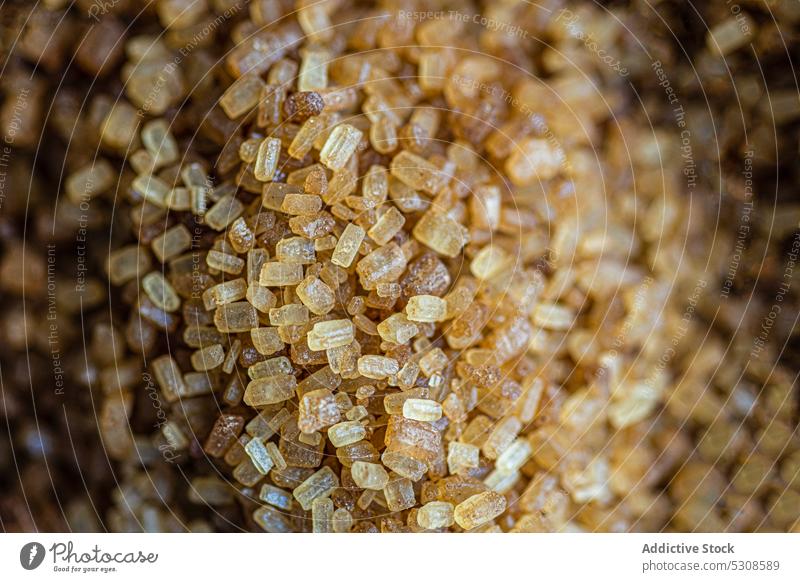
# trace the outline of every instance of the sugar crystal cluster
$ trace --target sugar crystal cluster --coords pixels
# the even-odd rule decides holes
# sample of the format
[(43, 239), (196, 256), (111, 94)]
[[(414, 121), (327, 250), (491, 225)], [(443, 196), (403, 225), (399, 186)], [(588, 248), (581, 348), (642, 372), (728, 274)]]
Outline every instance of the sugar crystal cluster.
[[(626, 101), (618, 85), (566, 66), (551, 50), (531, 57), (497, 30), (481, 30), (462, 20), (408, 18), (406, 3), (268, 2), (157, 0), (149, 31), (125, 30), (119, 19), (130, 3), (114, 2), (86, 38), (97, 52), (82, 50), (78, 60), (84, 72), (107, 75), (118, 65), (114, 97), (99, 93), (89, 98), (79, 127), (98, 144), (93, 156), (71, 154), (63, 187), (67, 205), (114, 197), (123, 229), (111, 240), (105, 273), (128, 312), (124, 323), (97, 325), (91, 348), (103, 397), (98, 419), (105, 452), (127, 470), (111, 501), (110, 529), (179, 530), (182, 526), (157, 500), (214, 508), (189, 526), (196, 531), (225, 528), (222, 521), (269, 532), (516, 532), (657, 529), (669, 520), (671, 510), (659, 490), (686, 451), (685, 439), (658, 425), (662, 409), (705, 428), (700, 452), (707, 458), (746, 450), (729, 427), (713, 422), (722, 397), (703, 390), (723, 349), (705, 348), (697, 367), (665, 358), (681, 335), (694, 264), (677, 273), (693, 209), (674, 180), (679, 161), (657, 154), (680, 149), (674, 136), (646, 134), (613, 108)], [(786, 529), (796, 520), (798, 448), (790, 410), (774, 403), (789, 400), (789, 383), (780, 373), (764, 393), (778, 421), (758, 432), (764, 442), (751, 463), (795, 485), (773, 503), (775, 524)], [(708, 499), (721, 496), (727, 482), (705, 465), (681, 469), (669, 488), (675, 498), (693, 500), (675, 513), (681, 528), (720, 523)], [(481, 8), (490, 22), (524, 22), (527, 31), (575, 52), (560, 23), (524, 3), (486, 2)], [(735, 52), (744, 43), (729, 23), (714, 28), (707, 40), (715, 53)], [(733, 477), (734, 502), (764, 491), (757, 470)], [(737, 387), (730, 419), (745, 416), (754, 391)], [(62, 113), (83, 99), (77, 93), (57, 104), (55, 125), (67, 136), (71, 130)], [(591, 11), (581, 14), (609, 36), (615, 31), (611, 18)], [(741, 515), (742, 530), (754, 526), (763, 510), (748, 503)], [(29, 60), (50, 56), (28, 38), (21, 46)], [(157, 407), (142, 414), (142, 377)], [(24, 122), (41, 106), (34, 86)], [(155, 435), (136, 435), (130, 428), (155, 425)], [(169, 476), (177, 462), (188, 479)], [(97, 298), (106, 287), (95, 280)]]
[[(151, 156), (156, 141), (169, 147), (130, 184), (133, 200), (174, 226), (140, 240), (129, 267), (113, 259), (109, 271), (120, 281), (140, 278), (148, 303), (145, 317), (157, 328), (192, 339), (188, 362), (179, 352), (156, 376), (162, 390), (181, 399), (212, 392), (222, 408), (213, 425), (235, 426), (234, 433), (210, 432), (202, 450), (223, 462), (233, 489), (261, 492), (252, 519), (266, 531), (548, 531), (598, 528), (603, 520), (633, 524), (654, 496), (648, 487), (628, 488), (646, 468), (626, 460), (635, 448), (637, 462), (648, 463), (657, 451), (641, 445), (639, 428), (666, 397), (668, 372), (652, 377), (650, 361), (670, 329), (669, 292), (661, 282), (673, 266), (663, 253), (648, 261), (648, 242), (631, 227), (630, 189), (605, 199), (596, 188), (602, 174), (623, 182), (633, 169), (610, 162), (601, 168), (593, 164), (592, 141), (570, 134), (571, 114), (543, 98), (539, 82), (476, 51), (453, 58), (453, 50), (474, 47), (475, 38), (452, 39), (453, 48), (389, 49), (434, 37), (447, 22), (412, 23), (398, 14), (330, 32), (317, 28), (333, 17), (333, 3), (323, 3), (318, 20), (305, 14), (261, 30), (261, 42), (284, 47), (270, 55), (243, 41), (224, 63), (230, 83), (218, 97), (211, 89), (193, 97), (209, 107), (202, 138), (219, 148), (218, 157), (204, 160), (198, 144), (183, 141), (180, 127), (159, 116), (140, 129), (138, 137)], [(169, 425), (173, 442), (188, 443), (201, 420), (189, 417)], [(640, 201), (675, 197), (654, 180), (638, 186)], [(564, 98), (576, 100), (590, 81), (564, 71), (558, 81), (572, 89)], [(589, 126), (604, 124), (610, 111), (578, 106)], [(621, 146), (621, 132), (608, 129), (600, 151), (609, 156)], [(424, 68), (433, 58), (442, 61), (442, 81), (433, 83)], [(475, 91), (473, 81), (504, 88), (516, 98), (510, 102), (494, 91)], [(105, 172), (102, 165), (75, 177), (74, 184)], [(636, 253), (627, 257), (623, 234), (636, 241)], [(631, 334), (622, 350), (611, 343), (621, 333)], [(675, 209), (668, 228), (679, 229), (681, 210)], [(221, 421), (236, 410), (244, 424)], [(140, 273), (141, 256), (155, 268)]]

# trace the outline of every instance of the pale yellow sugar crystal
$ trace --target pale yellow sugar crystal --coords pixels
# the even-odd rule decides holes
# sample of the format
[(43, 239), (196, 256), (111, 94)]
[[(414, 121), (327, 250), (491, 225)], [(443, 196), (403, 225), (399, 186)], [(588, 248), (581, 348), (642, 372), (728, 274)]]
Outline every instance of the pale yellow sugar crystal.
[(357, 405), (359, 406), (355, 406), (346, 412), (346, 416), (347, 420), (356, 421), (366, 418), (369, 414), (366, 408), (361, 405)]
[(430, 377), (439, 372), (441, 372), (445, 369), (449, 362), (448, 357), (442, 349), (437, 347), (426, 353), (419, 361), (419, 368), (426, 377)]
[(422, 50), (419, 56), (419, 63), (418, 74), (420, 87), (426, 91), (439, 92), (444, 88), (449, 77), (447, 72), (451, 67), (449, 60), (445, 55), (448, 54), (445, 50), (436, 48)]
[(650, 382), (637, 382), (618, 391), (615, 399), (608, 408), (608, 419), (614, 427), (620, 430), (642, 421), (649, 416), (658, 405), (661, 400), (661, 391)]
[(422, 421), (435, 421), (440, 419), (442, 415), (442, 408), (441, 404), (433, 400), (412, 398), (408, 398), (403, 405), (403, 416), (410, 419)]
[(445, 300), (439, 297), (431, 295), (419, 295), (409, 298), (406, 308), (406, 315), (410, 321), (421, 322), (436, 322), (446, 320), (447, 310), (447, 304)]
[(312, 509), (312, 504), (316, 499), (327, 497), (339, 486), (339, 479), (330, 467), (325, 466), (310, 476), (302, 483), (293, 490), (293, 496), (305, 511)]
[(275, 211), (280, 211), (281, 206), (286, 195), (291, 192), (301, 192), (302, 188), (298, 185), (272, 182), (264, 185), (262, 192), (262, 207)]
[(490, 459), (497, 459), (511, 444), (516, 438), (522, 427), (521, 423), (515, 416), (507, 416), (496, 423), (489, 434), (482, 446), (482, 450), (485, 456)]
[(245, 261), (237, 256), (215, 250), (210, 250), (206, 256), (206, 264), (213, 269), (233, 275), (237, 275), (241, 273), (245, 265)]
[(312, 511), (312, 529), (313, 533), (332, 533), (332, 518), (334, 511), (334, 506), (333, 501), (329, 498), (318, 497), (313, 500), (311, 509)]
[(233, 119), (237, 118), (254, 109), (258, 103), (265, 84), (256, 74), (242, 76), (231, 84), (220, 99), (219, 104), (229, 118)]
[(388, 210), (382, 214), (376, 223), (368, 232), (369, 237), (380, 245), (386, 244), (400, 231), (405, 223), (405, 217), (395, 206), (391, 206)]
[(397, 283), (379, 283), (376, 290), (378, 296), (384, 298), (391, 298), (395, 299), (399, 298), (402, 292), (402, 287)]
[(219, 231), (223, 230), (233, 222), (244, 212), (245, 208), (244, 204), (238, 200), (232, 195), (225, 195), (216, 202), (205, 214), (205, 221), (207, 225), (214, 229)]
[(281, 206), (281, 210), (286, 213), (292, 215), (313, 215), (319, 212), (323, 208), (322, 199), (316, 195), (296, 193), (288, 193), (284, 198)]
[(328, 191), (324, 198), (327, 204), (334, 205), (340, 202), (344, 199), (347, 199), (348, 203), (358, 200), (350, 196), (356, 189), (358, 181), (358, 177), (352, 172), (346, 168), (343, 169), (335, 172), (329, 184)]
[[(231, 342), (230, 347), (224, 358), (222, 366), (222, 371), (226, 374), (231, 374), (241, 353), (242, 343), (240, 339), (236, 339)], [(237, 393), (241, 393), (241, 386), (236, 386)]]
[(502, 211), (502, 201), (500, 187), (492, 185), (485, 185), (475, 189), (473, 196), (469, 199), (470, 214), (473, 224), (477, 225), (488, 230), (495, 230), (500, 226)]
[(359, 508), (363, 510), (367, 510), (372, 503), (377, 497), (377, 492), (373, 490), (365, 489), (361, 494), (358, 499), (356, 503)]
[(349, 533), (353, 524), (353, 518), (351, 512), (344, 508), (340, 508), (335, 511), (334, 512), (332, 520), (333, 530), (336, 533)]
[(156, 380), (165, 398), (169, 402), (173, 402), (187, 394), (188, 390), (184, 378), (178, 365), (172, 357), (168, 355), (164, 355), (157, 358), (153, 361), (151, 366)]
[(409, 320), (405, 314), (401, 313), (395, 313), (377, 325), (377, 330), (380, 336), (384, 341), (399, 344), (404, 344), (418, 334), (419, 330), (417, 325)]
[(154, 173), (157, 169), (156, 163), (152, 155), (147, 150), (137, 150), (130, 155), (129, 162), (134, 171), (138, 174), (145, 174), (145, 175)]
[(252, 519), (260, 528), (269, 533), (291, 533), (293, 529), (292, 521), (287, 516), (283, 510), (267, 505), (262, 505), (252, 512)]
[(429, 209), (422, 217), (413, 229), (413, 234), (416, 239), (433, 250), (447, 257), (456, 258), (467, 241), (468, 236), (463, 226), (445, 214)]
[(275, 435), (291, 416), (287, 408), (284, 407), (276, 412), (270, 412), (264, 411), (256, 416), (247, 423), (245, 430), (249, 436), (255, 438), (268, 439)]
[(278, 356), (264, 361), (258, 362), (249, 367), (247, 371), (250, 379), (256, 379), (279, 374), (291, 374), (294, 370), (291, 361), (285, 356)]
[(747, 14), (741, 13), (733, 17), (727, 18), (706, 32), (706, 44), (709, 50), (718, 56), (723, 56), (733, 52), (739, 48), (745, 46), (750, 42), (754, 35), (756, 30), (756, 26), (753, 20)]
[(296, 288), (296, 292), (298, 297), (307, 308), (316, 315), (323, 315), (331, 311), (335, 305), (335, 296), (333, 290), (323, 281), (315, 277), (306, 277)]
[(262, 182), (268, 182), (272, 180), (277, 169), (279, 160), (281, 145), (280, 139), (274, 138), (266, 138), (260, 144), (257, 153), (253, 172), (256, 179)]
[(298, 3), (297, 18), (299, 24), (305, 34), (311, 40), (315, 42), (320, 41), (328, 41), (334, 32), (328, 12), (329, 7), (321, 3), (307, 2), (309, 3)]
[(454, 522), (454, 508), (453, 504), (442, 501), (431, 501), (420, 508), (417, 514), (417, 522), (419, 526), (425, 529), (435, 529), (452, 526)]
[(375, 355), (365, 355), (358, 358), (358, 370), (361, 375), (373, 379), (384, 379), (399, 372), (399, 365), (396, 359), (383, 356)]
[(263, 313), (268, 313), (270, 309), (276, 305), (277, 299), (274, 293), (268, 289), (255, 282), (248, 285), (246, 293), (247, 301), (255, 307), (259, 311)]
[(570, 308), (552, 303), (547, 304), (543, 303), (536, 306), (534, 310), (532, 319), (534, 323), (545, 329), (558, 330), (568, 330), (575, 322), (575, 312)]
[(258, 326), (258, 316), (254, 307), (249, 302), (235, 302), (222, 305), (215, 310), (214, 319), (215, 325), (219, 331), (226, 333), (234, 333), (248, 331)]
[(259, 147), (263, 140), (256, 138), (251, 138), (244, 141), (239, 147), (238, 153), (241, 160), (247, 163), (253, 163), (256, 159)]
[(381, 456), (381, 461), (385, 466), (399, 475), (414, 482), (421, 480), (428, 470), (428, 465), (421, 461), (403, 453), (392, 452), (386, 449)]
[(244, 402), (250, 406), (258, 407), (283, 402), (290, 399), (295, 395), (296, 379), (293, 375), (280, 374), (278, 375), (252, 380), (248, 385), (245, 391), (244, 398)]
[(318, 446), (322, 440), (322, 435), (317, 431), (309, 433), (303, 432), (302, 431), (298, 437), (299, 442), (314, 447)]
[(479, 414), (471, 419), (460, 438), (462, 442), (479, 446), (484, 442), (491, 431), (494, 425), (493, 421), (485, 415)]
[(107, 272), (111, 281), (115, 285), (120, 285), (139, 277), (149, 269), (151, 265), (150, 255), (145, 248), (137, 245), (129, 245), (110, 253), (107, 265)]
[(160, 272), (155, 271), (149, 273), (142, 278), (142, 286), (149, 299), (159, 308), (167, 312), (176, 312), (180, 307), (180, 299), (172, 286)]
[(559, 145), (555, 144), (544, 138), (528, 138), (514, 148), (505, 165), (506, 172), (513, 183), (518, 186), (528, 186), (543, 180), (554, 178), (565, 164), (565, 154)]
[(330, 59), (330, 55), (327, 50), (307, 49), (301, 50), (302, 59), (297, 83), (299, 91), (313, 91), (319, 89), (325, 89), (328, 84), (328, 63)]
[(449, 443), (447, 459), (448, 469), (451, 474), (458, 474), (464, 472), (469, 469), (476, 469), (479, 465), (480, 450), (477, 446), (454, 441)]
[(351, 474), (357, 486), (365, 489), (376, 490), (382, 490), (388, 482), (389, 476), (381, 464), (356, 461), (351, 468)]
[[(394, 204), (402, 211), (407, 214), (421, 212), (427, 210), (431, 205), (429, 200), (418, 192), (391, 175), (389, 182), (389, 197)], [(434, 208), (443, 211), (437, 204)]]
[(66, 191), (71, 201), (76, 204), (80, 204), (82, 201), (90, 199), (102, 193), (112, 187), (116, 178), (116, 174), (113, 167), (104, 158), (98, 158), (92, 164), (83, 167), (69, 176), (66, 185)]
[(176, 422), (172, 421), (168, 421), (162, 426), (161, 431), (163, 436), (168, 445), (179, 450), (187, 448), (189, 444), (189, 440), (186, 434)]
[(291, 493), (278, 487), (268, 484), (263, 484), (259, 494), (259, 499), (271, 505), (287, 511), (291, 509), (293, 501)]
[(416, 502), (412, 480), (396, 475), (391, 475), (389, 481), (383, 490), (388, 509), (394, 512), (398, 512), (413, 507)]
[(329, 250), (333, 250), (335, 247), (338, 241), (334, 235), (327, 235), (320, 238), (314, 239), (314, 247), (317, 252)]
[[(299, 236), (285, 238), (279, 241), (276, 245), (276, 258), (282, 263), (301, 265), (313, 264), (316, 260), (316, 253), (313, 241)], [(296, 267), (291, 267), (291, 269), (296, 269)]]
[(411, 388), (401, 392), (388, 394), (384, 397), (383, 402), (385, 411), (389, 414), (402, 414), (402, 409), (405, 402), (408, 398), (423, 397), (429, 396), (429, 389), (426, 387), (419, 387), (415, 388)]
[(511, 490), (520, 478), (520, 474), (518, 471), (504, 472), (498, 469), (495, 469), (483, 480), (484, 484), (491, 490), (501, 494), (504, 494)]
[(257, 438), (253, 438), (245, 446), (245, 451), (247, 454), (256, 470), (263, 475), (267, 475), (274, 465), (274, 464), (263, 442)]
[(329, 366), (324, 366), (306, 377), (298, 386), (298, 396), (302, 397), (306, 393), (313, 390), (324, 388), (334, 390), (341, 384), (341, 378), (334, 373)]
[(335, 373), (347, 376), (352, 376), (356, 370), (357, 360), (361, 352), (360, 343), (354, 340), (351, 344), (326, 350), (326, 355), (331, 368)]
[(340, 319), (321, 322), (315, 324), (311, 332), (308, 333), (308, 344), (310, 350), (317, 351), (322, 351), (336, 347), (350, 344), (355, 338), (355, 329), (353, 323), (347, 319)]
[(300, 264), (276, 262), (268, 262), (262, 266), (259, 283), (263, 286), (274, 287), (296, 285), (303, 280), (303, 268)]
[(285, 470), (288, 466), (286, 462), (277, 445), (272, 442), (268, 442), (266, 445), (267, 452), (272, 460), (275, 467), (279, 470)]
[(156, 176), (152, 175), (140, 175), (135, 178), (131, 184), (131, 188), (145, 200), (150, 203), (163, 208), (167, 208), (167, 199), (171, 189), (168, 184)]
[(208, 199), (208, 189), (204, 186), (191, 186), (189, 189), (189, 196), (190, 200), (189, 203), (191, 212), (198, 216), (203, 216), (207, 209)]
[(524, 424), (530, 423), (535, 417), (541, 401), (546, 385), (543, 377), (531, 375), (523, 380), (522, 384), (524, 391), (522, 396), (516, 406), (516, 415), (520, 420)]
[(240, 483), (248, 487), (253, 487), (265, 477), (257, 470), (242, 448), (242, 451), (245, 456), (238, 464), (235, 468), (232, 473), (233, 478)]
[(351, 265), (365, 236), (365, 232), (363, 228), (352, 223), (348, 223), (338, 241), (331, 258), (331, 262), (339, 266), (347, 268)]
[(517, 438), (497, 459), (495, 465), (497, 470), (503, 473), (508, 474), (513, 473), (521, 468), (525, 464), (532, 454), (532, 447), (529, 441), (523, 438)]
[(378, 165), (372, 165), (368, 170), (362, 181), (362, 193), (366, 203), (370, 207), (378, 207), (386, 201), (388, 194), (388, 173), (385, 167)]
[(397, 383), (403, 390), (407, 390), (414, 385), (419, 375), (420, 367), (416, 362), (409, 359), (401, 368), (397, 375)]
[(376, 289), (379, 284), (395, 282), (403, 274), (407, 265), (407, 259), (402, 249), (394, 242), (393, 242), (385, 246), (381, 247), (370, 253), (358, 262), (356, 269), (362, 286), (368, 290)]
[(339, 124), (331, 133), (328, 137), (320, 153), (320, 161), (328, 168), (335, 171), (343, 168), (356, 150), (362, 137), (362, 132), (351, 125), (347, 124)]
[(377, 152), (384, 154), (389, 154), (395, 151), (398, 145), (397, 132), (397, 128), (391, 119), (386, 115), (379, 115), (378, 119), (371, 124), (369, 132), (370, 143)]
[(304, 394), (300, 400), (299, 411), (298, 428), (304, 433), (309, 434), (314, 433), (338, 422), (340, 418), (340, 411), (336, 404), (335, 397), (331, 391), (325, 388), (313, 390)]
[(101, 123), (100, 133), (103, 143), (116, 150), (126, 151), (136, 139), (136, 134), (141, 118), (136, 109), (122, 99), (115, 101)]
[(185, 186), (191, 188), (191, 187), (200, 186), (204, 187), (208, 185), (208, 176), (205, 168), (202, 163), (192, 162), (184, 165), (181, 169), (180, 176)]
[(198, 350), (191, 355), (191, 362), (193, 367), (197, 372), (211, 370), (220, 366), (224, 359), (224, 350), (221, 344), (216, 344)]
[(274, 327), (259, 327), (250, 330), (251, 338), (253, 345), (260, 354), (265, 355), (271, 355), (284, 348), (284, 343), (279, 336), (278, 329)]
[(395, 156), (390, 165), (391, 174), (411, 188), (424, 191), (430, 194), (436, 194), (443, 188), (447, 181), (446, 177), (435, 164), (415, 154), (404, 150)]
[(326, 130), (329, 117), (325, 114), (318, 116), (313, 116), (305, 121), (298, 131), (288, 149), (288, 153), (292, 158), (301, 159), (310, 152), (316, 139)]
[(481, 249), (475, 256), (470, 264), (470, 271), (476, 278), (482, 281), (490, 281), (513, 266), (513, 258), (505, 250), (498, 246), (490, 244)]
[(360, 441), (366, 437), (366, 430), (360, 422), (354, 421), (345, 421), (331, 426), (328, 430), (328, 438), (333, 446), (338, 447), (345, 446)]
[(247, 252), (247, 281), (248, 285), (255, 283), (257, 283), (260, 275), (261, 268), (267, 261), (269, 257), (269, 253), (264, 249), (253, 249)]
[[(238, 301), (246, 297), (247, 285), (243, 278), (239, 278), (217, 284), (208, 290), (215, 306)], [(205, 301), (205, 292), (204, 299)]]
[(502, 514), (506, 508), (506, 500), (504, 496), (494, 491), (486, 491), (472, 496), (457, 505), (454, 511), (454, 520), (459, 526), (465, 530), (470, 530), (480, 526), (492, 520)]
[(296, 325), (304, 323), (309, 320), (309, 309), (303, 305), (292, 303), (283, 306), (279, 308), (271, 308), (269, 311), (269, 317), (270, 325), (274, 326), (291, 325)]

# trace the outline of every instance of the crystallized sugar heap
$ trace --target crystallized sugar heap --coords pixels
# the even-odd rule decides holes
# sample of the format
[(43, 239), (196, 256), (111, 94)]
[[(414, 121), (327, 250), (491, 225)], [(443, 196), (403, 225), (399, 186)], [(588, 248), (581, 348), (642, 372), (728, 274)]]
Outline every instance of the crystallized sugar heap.
[[(618, 154), (633, 126), (599, 129), (612, 112), (584, 103), (595, 90), (590, 80), (566, 70), (553, 81), (561, 96), (555, 100), (539, 79), (503, 62), (448, 20), (415, 21), (399, 14), (333, 27), (334, 2), (304, 6), (292, 17), (266, 27), (255, 8), (229, 30), (235, 46), (205, 78), (196, 75), (214, 49), (206, 47), (169, 73), (167, 87), (177, 90), (161, 112), (150, 107), (142, 119), (131, 119), (154, 76), (152, 59), (169, 60), (175, 47), (164, 39), (129, 39), (126, 94), (104, 114), (103, 135), (108, 145), (130, 150), (125, 171), (134, 174), (127, 192), (138, 243), (112, 253), (107, 271), (117, 285), (141, 285), (130, 314), (171, 339), (147, 361), (171, 410), (158, 438), (177, 453), (210, 459), (219, 475), (197, 467), (192, 482), (193, 500), (223, 506), (237, 498), (256, 524), (267, 531), (540, 530), (629, 528), (661, 519), (651, 468), (658, 453), (646, 423), (670, 390), (670, 371), (655, 365), (677, 317), (670, 302), (671, 258), (685, 234), (681, 202), (646, 159), (623, 160)], [(179, 37), (212, 12), (178, 16), (180, 2), (160, 2), (162, 24)], [(113, 423), (102, 428), (123, 460), (134, 447)], [(658, 226), (634, 217), (634, 196), (642, 206), (665, 207)], [(108, 418), (119, 418), (127, 391), (103, 405)], [(636, 170), (646, 175), (635, 191), (628, 183)], [(610, 196), (601, 187), (603, 181), (619, 185)]]
[[(256, 529), (272, 532), (479, 531), (613, 531), (661, 528), (672, 511), (659, 491), (683, 452), (670, 447), (671, 427), (664, 427), (659, 413), (678, 385), (672, 360), (695, 259), (685, 257), (692, 206), (679, 190), (679, 160), (656, 153), (680, 147), (671, 135), (650, 133), (625, 113), (624, 81), (564, 66), (548, 52), (543, 77), (526, 41), (476, 27), (469, 19), (415, 18), (403, 2), (384, 2), (379, 9), (348, 2), (274, 2), (159, 0), (155, 11), (165, 35), (130, 33), (116, 58), (124, 87), (117, 100), (98, 94), (88, 105), (102, 154), (72, 168), (65, 184), (69, 199), (117, 188), (120, 219), (133, 237), (114, 241), (105, 269), (124, 317), (107, 331), (121, 347), (113, 366), (131, 373), (104, 392), (99, 425), (108, 454), (127, 468), (108, 520), (113, 530)], [(485, 15), (499, 22), (519, 22), (534, 35), (564, 40), (557, 24), (523, 3), (486, 3)], [(137, 373), (145, 368), (154, 380), (155, 424), (141, 410)], [(118, 33), (111, 13), (96, 43)], [(186, 525), (178, 515), (197, 515), (197, 506), (214, 508)]]

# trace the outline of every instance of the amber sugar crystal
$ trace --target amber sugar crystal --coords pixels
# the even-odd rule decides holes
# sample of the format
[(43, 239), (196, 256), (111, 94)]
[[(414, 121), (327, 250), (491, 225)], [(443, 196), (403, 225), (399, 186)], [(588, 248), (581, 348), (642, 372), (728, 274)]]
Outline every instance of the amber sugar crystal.
[[(690, 208), (660, 172), (669, 161), (656, 156), (623, 154), (635, 135), (638, 153), (676, 145), (651, 142), (627, 121), (621, 130), (601, 103), (606, 80), (584, 77), (545, 54), (533, 61), (500, 31), (459, 28), (445, 20), (412, 20), (393, 13), (404, 4), (391, 1), (381, 10), (345, 2), (252, 2), (228, 21), (220, 16), (230, 2), (158, 2), (156, 12), (169, 34), (127, 38), (123, 69), (134, 94), (90, 107), (104, 156), (75, 165), (65, 183), (69, 201), (109, 197), (118, 179), (135, 223), (136, 242), (114, 247), (106, 274), (130, 302), (131, 325), (117, 332), (139, 351), (126, 369), (134, 379), (146, 365), (155, 380), (169, 423), (146, 443), (154, 450), (167, 439), (189, 459), (184, 468), (205, 498), (223, 506), (227, 520), (241, 507), (249, 507), (245, 526), (273, 532), (490, 531), (584, 531), (646, 528), (661, 522), (657, 467), (662, 444), (649, 437), (647, 426), (674, 389), (673, 369), (657, 363), (683, 312), (671, 296), (674, 261), (686, 236), (679, 225)], [(105, 407), (104, 435), (123, 456), (133, 445), (122, 429), (137, 380)], [(524, 21), (551, 39), (563, 38), (521, 4), (484, 3), (496, 21)], [(184, 54), (174, 48), (207, 24), (222, 22), (215, 35)], [(714, 28), (710, 40), (723, 55), (740, 44), (727, 28)], [(135, 111), (162, 74), (166, 86), (141, 120)], [(648, 213), (647, 227), (631, 226), (640, 208)], [(180, 479), (169, 494), (189, 498)], [(753, 486), (745, 476), (736, 482), (745, 496)], [(199, 463), (197, 441), (214, 462)], [(524, 71), (541, 67), (549, 72), (544, 80)], [(145, 75), (156, 62), (172, 66)], [(125, 164), (114, 153), (132, 151)]]

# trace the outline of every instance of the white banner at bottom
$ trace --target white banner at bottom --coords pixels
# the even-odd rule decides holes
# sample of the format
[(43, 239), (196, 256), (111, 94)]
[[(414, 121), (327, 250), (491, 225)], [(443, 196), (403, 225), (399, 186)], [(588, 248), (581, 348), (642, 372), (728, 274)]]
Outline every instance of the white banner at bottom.
[(331, 582), (371, 579), (392, 581), (420, 577), (427, 582), (438, 578), (476, 580), (484, 579), (498, 582), (504, 577), (525, 580), (643, 580), (800, 581), (800, 534), (479, 534), (465, 535), (405, 534), (284, 534), (0, 534), (0, 580), (108, 580), (141, 582), (145, 576), (160, 581), (195, 575), (201, 580), (294, 580), (301, 582), (318, 578)]

